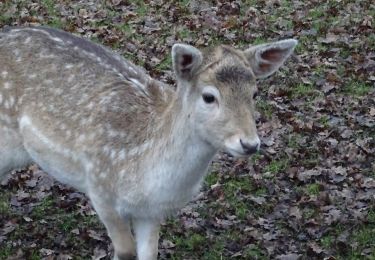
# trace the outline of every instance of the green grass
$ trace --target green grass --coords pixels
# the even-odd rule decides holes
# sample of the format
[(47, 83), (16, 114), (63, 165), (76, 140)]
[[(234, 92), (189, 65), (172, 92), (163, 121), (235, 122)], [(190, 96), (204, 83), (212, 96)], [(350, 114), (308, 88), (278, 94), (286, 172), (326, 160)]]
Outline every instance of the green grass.
[(244, 250), (244, 254), (243, 255), (245, 259), (256, 259), (263, 260), (268, 259), (266, 256), (265, 252), (257, 245), (253, 244), (251, 244)]
[(300, 147), (300, 146), (299, 142), (302, 137), (298, 134), (292, 134), (294, 135), (289, 135), (285, 137), (286, 141), (288, 147), (291, 148), (296, 149)]
[(171, 55), (169, 55), (165, 57), (156, 67), (157, 70), (161, 71), (170, 69), (172, 65), (172, 62)]
[(257, 189), (254, 194), (257, 196), (262, 196), (267, 194), (267, 189), (263, 187), (262, 187), (258, 189)]
[(316, 214), (317, 213), (315, 209), (311, 208), (306, 208), (303, 210), (303, 214), (302, 214), (304, 219), (308, 220), (314, 217)]
[(54, 15), (56, 14), (55, 5), (55, 1), (53, 0), (42, 0), (41, 2), (42, 4), (46, 9), (49, 15)]
[(260, 99), (256, 101), (256, 107), (258, 111), (268, 119), (271, 119), (273, 114), (274, 114), (274, 109), (272, 105), (268, 102), (264, 100)]
[(307, 194), (310, 195), (318, 195), (320, 191), (320, 185), (316, 183), (311, 183), (313, 184), (308, 184), (306, 188)]
[(316, 97), (320, 95), (319, 91), (313, 86), (312, 85), (304, 84), (303, 85), (302, 83), (295, 86), (290, 89), (289, 96), (292, 98), (303, 98), (307, 100), (311, 100)]
[(370, 93), (370, 91), (374, 91), (374, 86), (370, 86), (369, 84), (363, 82), (353, 81), (351, 82), (350, 82), (343, 87), (343, 92), (350, 95), (359, 97), (360, 96), (364, 96)]
[(281, 158), (283, 159), (279, 159), (271, 161), (268, 165), (266, 165), (263, 171), (264, 172), (269, 172), (273, 174), (276, 174), (285, 171), (289, 165), (289, 160), (286, 158)]
[(324, 5), (320, 5), (320, 6), (314, 9), (311, 9), (308, 14), (308, 18), (309, 17), (313, 19), (317, 19), (323, 17), (324, 17), (325, 13), (326, 13), (324, 9)]
[(115, 24), (117, 25), (113, 26), (122, 32), (126, 35), (129, 35), (131, 38), (131, 34), (133, 34), (133, 31), (134, 29), (131, 24), (125, 23), (121, 24)]
[(214, 172), (212, 172), (208, 174), (205, 179), (205, 182), (209, 187), (217, 183), (219, 179), (218, 174)]
[(353, 230), (352, 235), (351, 233), (349, 245), (351, 246), (349, 253), (347, 255), (347, 259), (351, 259), (356, 260), (365, 259), (363, 255), (361, 254), (363, 250), (367, 248), (371, 248), (372, 252), (368, 259), (375, 259), (375, 242), (374, 238), (375, 230), (375, 226), (374, 224), (366, 226), (357, 228), (358, 229)]
[(0, 245), (0, 259), (7, 259), (10, 255), (11, 257), (12, 251), (12, 249), (10, 245)]
[(186, 39), (184, 38), (194, 37), (195, 35), (192, 31), (187, 29), (188, 28), (182, 28), (181, 30), (177, 30), (179, 31), (177, 32), (179, 36), (180, 39)]
[(375, 49), (375, 34), (370, 34), (372, 35), (368, 35), (370, 36), (366, 38), (365, 41), (367, 42), (370, 49)]
[(40, 260), (42, 258), (39, 252), (35, 250), (32, 250), (32, 251), (29, 257), (30, 260)]
[(10, 204), (9, 203), (10, 195), (7, 193), (5, 193), (5, 194), (1, 192), (0, 195), (0, 215), (9, 215), (11, 212)]
[(318, 120), (318, 122), (326, 128), (329, 127), (329, 116), (325, 115), (321, 116)]
[(64, 26), (65, 25), (60, 18), (54, 17), (49, 21), (48, 21), (47, 25), (54, 28), (58, 29), (62, 29)]
[(254, 39), (251, 44), (254, 45), (261, 44), (269, 42), (268, 41), (266, 38), (262, 37), (258, 37)]
[(334, 239), (331, 235), (327, 235), (323, 237), (320, 240), (321, 245), (326, 249), (330, 249), (331, 247), (334, 243)]
[(52, 208), (54, 204), (54, 200), (52, 196), (48, 196), (41, 201), (41, 203), (35, 207), (33, 209), (31, 213), (31, 218), (37, 218), (35, 219), (41, 218), (42, 220), (46, 213), (46, 211), (49, 211), (51, 207)]

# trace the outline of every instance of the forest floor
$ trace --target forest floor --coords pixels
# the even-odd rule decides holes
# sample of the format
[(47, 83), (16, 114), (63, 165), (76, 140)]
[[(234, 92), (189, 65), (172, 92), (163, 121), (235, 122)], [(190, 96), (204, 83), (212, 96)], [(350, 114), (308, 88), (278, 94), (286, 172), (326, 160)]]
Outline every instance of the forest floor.
[[(173, 85), (170, 51), (174, 42), (183, 42), (201, 48), (222, 43), (244, 49), (248, 45), (288, 38), (299, 39), (296, 53), (282, 69), (270, 78), (259, 82), (260, 94), (257, 103), (259, 120), (258, 130), (263, 143), (262, 151), (248, 160), (236, 160), (220, 154), (213, 163), (199, 196), (172, 218), (163, 224), (159, 247), (159, 259), (375, 259), (375, 13), (374, 1), (368, 0), (319, 0), (177, 1), (163, 1), (91, 0), (87, 1), (49, 0), (28, 1), (24, 0), (0, 0), (0, 27), (20, 25), (46, 25), (72, 32), (108, 46), (147, 70), (152, 76)], [(0, 183), (0, 259), (109, 259), (114, 251), (104, 228), (84, 195), (51, 179), (34, 165), (26, 169), (15, 171)]]

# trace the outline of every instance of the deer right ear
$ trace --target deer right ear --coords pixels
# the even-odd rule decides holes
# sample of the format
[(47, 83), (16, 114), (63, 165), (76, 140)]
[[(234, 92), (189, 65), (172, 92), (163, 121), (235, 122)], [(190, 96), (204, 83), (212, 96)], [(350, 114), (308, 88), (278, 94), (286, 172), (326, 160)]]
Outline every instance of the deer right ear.
[(258, 45), (251, 47), (244, 51), (245, 56), (249, 62), (256, 77), (259, 78), (264, 78), (270, 75), (276, 71), (286, 60), (292, 53), (294, 49), (298, 42), (293, 39), (289, 39), (276, 42)]
[(202, 54), (199, 50), (192, 46), (184, 44), (174, 44), (172, 48), (172, 58), (173, 68), (176, 75), (179, 79), (187, 80), (187, 81), (191, 80), (195, 73), (198, 69), (202, 63), (203, 58)]

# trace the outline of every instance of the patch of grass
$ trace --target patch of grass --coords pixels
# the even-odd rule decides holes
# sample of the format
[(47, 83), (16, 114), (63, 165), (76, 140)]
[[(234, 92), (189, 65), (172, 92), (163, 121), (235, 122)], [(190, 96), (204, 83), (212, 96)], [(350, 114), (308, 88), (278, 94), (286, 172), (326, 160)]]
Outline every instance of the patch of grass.
[(308, 17), (310, 17), (314, 19), (315, 20), (319, 18), (324, 17), (325, 14), (324, 5), (320, 5), (319, 7), (311, 9), (310, 10), (308, 14)]
[(136, 5), (136, 9), (135, 11), (138, 15), (140, 17), (144, 17), (148, 12), (148, 8), (144, 1), (137, 0), (135, 1), (131, 1)]
[(258, 99), (256, 103), (257, 110), (262, 114), (268, 119), (272, 119), (271, 118), (274, 113), (274, 110), (272, 105), (266, 101), (261, 99)]
[(55, 1), (51, 0), (42, 0), (41, 2), (42, 4), (46, 9), (49, 15), (54, 15), (56, 14), (55, 5)]
[[(230, 208), (234, 215), (236, 215), (239, 220), (243, 220), (246, 219), (252, 209), (252, 213), (257, 213), (253, 209), (253, 204), (242, 196), (247, 195), (253, 194), (255, 189), (253, 185), (250, 181), (242, 179), (235, 179), (233, 180), (227, 180), (223, 185), (223, 190), (225, 195), (226, 201), (228, 201)], [(266, 208), (259, 207), (256, 211), (263, 212), (268, 210), (267, 206)], [(241, 196), (238, 195), (241, 194)], [(264, 191), (259, 191), (262, 192)]]
[(244, 194), (245, 193), (250, 193), (253, 189), (252, 183), (243, 179), (235, 179), (226, 182), (223, 184), (225, 193), (229, 196), (233, 196), (235, 193), (239, 191)]
[(307, 35), (303, 35), (298, 38), (298, 40), (299, 42), (295, 49), (296, 53), (302, 53), (307, 51), (311, 49), (312, 43), (316, 41), (316, 38), (313, 36)]
[(10, 24), (12, 20), (12, 17), (10, 16), (8, 16), (4, 14), (0, 14), (0, 25), (5, 24), (3, 25), (8, 24)]
[(292, 135), (288, 135), (285, 137), (286, 139), (287, 146), (290, 148), (296, 149), (300, 147), (300, 141), (302, 137), (300, 134), (294, 134)]
[(370, 93), (371, 90), (374, 90), (374, 86), (370, 86), (370, 85), (363, 82), (353, 81), (351, 81), (343, 87), (343, 92), (354, 96), (364, 96)]
[(282, 159), (274, 160), (269, 163), (269, 164), (265, 166), (264, 171), (265, 172), (269, 172), (273, 174), (278, 174), (276, 173), (282, 172), (286, 170), (289, 164), (289, 160), (285, 158)]
[(224, 245), (222, 241), (220, 240), (218, 240), (214, 242), (214, 243), (210, 249), (211, 250), (205, 250), (204, 254), (202, 258), (204, 260), (218, 259), (222, 259), (223, 257)]
[(293, 98), (306, 98), (307, 100), (311, 100), (317, 96), (319, 95), (319, 93), (312, 85), (304, 84), (299, 84), (290, 89), (290, 97)]
[(362, 254), (360, 253), (366, 248), (372, 248), (372, 250), (371, 255), (366, 259), (375, 259), (375, 242), (374, 238), (375, 230), (375, 226), (373, 225), (368, 225), (370, 226), (365, 226), (353, 231), (353, 232), (351, 236), (351, 244), (356, 246), (352, 248), (352, 249), (349, 255), (349, 259), (364, 259)]
[(261, 37), (258, 37), (254, 39), (251, 44), (254, 45), (266, 43), (269, 41), (265, 38)]
[(48, 210), (53, 206), (54, 202), (52, 196), (47, 196), (49, 197), (44, 198), (40, 204), (33, 209), (31, 213), (31, 217), (34, 218), (38, 219), (39, 218), (43, 219), (43, 218)]
[(329, 117), (327, 115), (323, 115), (323, 116), (318, 119), (320, 120), (318, 120), (320, 124), (322, 124), (325, 128), (329, 127)]
[(375, 224), (375, 208), (374, 208), (370, 210), (369, 211), (367, 215), (367, 221), (371, 223), (371, 224)]
[(314, 217), (316, 213), (316, 210), (312, 208), (307, 208), (303, 210), (303, 215), (304, 219), (309, 219)]
[(254, 194), (257, 196), (260, 196), (268, 194), (267, 193), (267, 189), (263, 187), (260, 187), (262, 188), (257, 189)]
[(205, 260), (218, 259), (222, 259), (225, 248), (224, 244), (222, 240), (223, 236), (227, 236), (227, 232), (213, 241), (209, 239), (203, 235), (189, 232), (187, 234), (175, 236), (167, 237), (176, 244), (176, 248), (181, 249), (181, 250), (174, 251), (170, 258), (171, 259), (179, 260), (180, 259), (201, 259)]
[(312, 195), (318, 195), (320, 191), (320, 185), (316, 183), (314, 183), (307, 185), (306, 189), (307, 193), (307, 194)]
[(368, 42), (368, 45), (370, 49), (375, 49), (375, 34), (372, 34), (370, 35), (364, 40)]
[(212, 173), (214, 172), (210, 173), (206, 176), (205, 181), (208, 186), (211, 186), (218, 182), (219, 178), (217, 174), (218, 173)]
[(235, 214), (239, 220), (242, 220), (246, 219), (249, 214), (250, 209), (249, 208), (248, 203), (247, 205), (244, 201), (232, 200), (233, 202), (231, 204), (234, 208)]
[(131, 35), (133, 34), (133, 30), (134, 30), (131, 24), (127, 23), (122, 23), (124, 24), (115, 24), (117, 25), (113, 26), (122, 32), (126, 35)]
[(156, 69), (160, 70), (161, 71), (167, 70), (171, 68), (172, 64), (172, 62), (171, 55), (167, 55), (156, 67)]
[(10, 210), (11, 210), (9, 202), (9, 194), (6, 194), (0, 193), (0, 215), (4, 215), (2, 216), (8, 215), (10, 214)]
[(334, 240), (332, 236), (331, 235), (327, 235), (323, 237), (320, 240), (321, 245), (325, 248), (328, 249), (333, 245)]
[(180, 39), (183, 39), (188, 38), (194, 36), (194, 35), (191, 31), (186, 28), (183, 28), (177, 32), (179, 36)]
[(61, 21), (62, 20), (56, 17), (54, 17), (49, 21), (48, 21), (47, 25), (51, 27), (59, 29), (63, 28), (65, 24)]
[(258, 163), (262, 156), (259, 151), (257, 152), (251, 156), (251, 160), (253, 164), (254, 164)]
[(12, 250), (10, 245), (1, 245), (0, 248), (0, 259), (8, 259), (8, 257), (12, 254)]
[(185, 244), (189, 250), (194, 250), (199, 248), (205, 240), (206, 239), (205, 236), (199, 235), (201, 234), (194, 233), (186, 240)]
[(72, 214), (66, 214), (63, 213), (59, 214), (59, 221), (58, 225), (59, 229), (64, 230), (62, 231), (68, 232), (77, 227), (78, 223), (77, 222), (77, 217)]
[(258, 245), (252, 244), (248, 246), (249, 247), (245, 249), (243, 255), (245, 259), (268, 259), (266, 256), (266, 254)]
[(41, 258), (40, 253), (38, 251), (34, 250), (32, 250), (30, 255), (29, 258), (31, 260), (40, 260)]

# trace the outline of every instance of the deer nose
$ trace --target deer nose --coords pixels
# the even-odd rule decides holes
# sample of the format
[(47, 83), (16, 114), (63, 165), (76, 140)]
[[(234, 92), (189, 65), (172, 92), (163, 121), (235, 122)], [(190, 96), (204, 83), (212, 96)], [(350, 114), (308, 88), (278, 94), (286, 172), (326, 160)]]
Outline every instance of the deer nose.
[(259, 149), (259, 145), (258, 143), (256, 144), (252, 144), (244, 141), (243, 142), (241, 138), (240, 141), (242, 147), (244, 151), (247, 155), (250, 155), (257, 152)]

